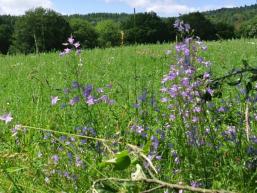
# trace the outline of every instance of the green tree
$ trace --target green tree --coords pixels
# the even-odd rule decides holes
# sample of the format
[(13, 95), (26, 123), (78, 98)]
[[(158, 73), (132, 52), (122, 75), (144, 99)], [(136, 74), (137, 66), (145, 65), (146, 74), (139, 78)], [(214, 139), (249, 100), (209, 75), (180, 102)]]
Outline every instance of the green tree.
[(206, 19), (204, 15), (198, 12), (194, 12), (186, 15), (182, 15), (180, 18), (186, 23), (189, 23), (191, 27), (194, 31), (194, 34), (200, 37), (201, 39), (206, 40), (213, 40), (217, 39), (215, 25), (211, 23), (208, 19)]
[(45, 51), (49, 51), (55, 49), (62, 49), (62, 44), (66, 39), (69, 35), (71, 31), (69, 24), (62, 16), (54, 11), (47, 9), (39, 8), (35, 8), (37, 9), (27, 11), (25, 15), (18, 19), (16, 23), (14, 28), (13, 41), (10, 50), (12, 52), (31, 53), (37, 51), (41, 52)]
[(97, 46), (97, 33), (93, 25), (84, 19), (78, 18), (73, 18), (69, 20), (70, 25), (72, 29), (72, 32), (76, 40), (79, 41), (83, 49), (84, 48), (93, 48)]
[(7, 54), (8, 50), (10, 46), (11, 40), (11, 35), (9, 35), (13, 32), (12, 31), (11, 27), (6, 24), (0, 24), (0, 51), (1, 54)]
[(100, 47), (107, 47), (120, 45), (121, 39), (121, 32), (118, 24), (111, 20), (104, 20), (106, 21), (102, 21), (98, 23), (97, 22), (96, 29), (98, 33), (98, 43)]
[(166, 24), (166, 29), (165, 38), (164, 40), (169, 42), (170, 41), (175, 41), (176, 39), (176, 28), (175, 30), (174, 25), (176, 18), (172, 17), (173, 18), (168, 18), (164, 20), (165, 26)]
[(169, 40), (169, 30), (172, 30), (160, 19), (162, 18), (158, 17), (156, 13), (152, 12), (148, 13), (139, 13), (134, 16), (132, 14), (130, 17), (127, 21), (122, 23), (122, 29), (124, 30), (127, 43), (155, 43), (159, 41), (161, 42)]
[(13, 31), (14, 25), (16, 18), (17, 17), (11, 16), (0, 16), (0, 53), (3, 54), (7, 54), (11, 43), (11, 38)]
[(232, 26), (228, 24), (223, 23), (219, 23), (215, 25), (216, 34), (219, 39), (230, 39), (235, 37), (235, 31), (234, 26)]
[(257, 16), (254, 17), (250, 20), (242, 25), (240, 29), (240, 33), (243, 37), (252, 38), (257, 38)]

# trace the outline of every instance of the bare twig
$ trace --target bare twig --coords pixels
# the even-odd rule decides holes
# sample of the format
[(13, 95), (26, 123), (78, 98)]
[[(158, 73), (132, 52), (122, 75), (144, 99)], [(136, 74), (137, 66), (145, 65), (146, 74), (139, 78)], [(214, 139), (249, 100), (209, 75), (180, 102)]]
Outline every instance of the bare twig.
[(84, 139), (89, 139), (97, 141), (105, 142), (116, 143), (120, 143), (122, 142), (118, 142), (114, 140), (110, 140), (101, 138), (86, 136), (79, 135), (70, 133), (63, 132), (49, 129), (41, 128), (34, 127), (30, 126), (21, 125), (21, 128), (32, 129), (40, 131), (48, 132), (64, 135), (71, 136)]
[(209, 189), (199, 188), (194, 187), (185, 185), (173, 184), (162, 181), (155, 179), (147, 179), (149, 178), (135, 180), (129, 179), (110, 178), (103, 178), (105, 179), (100, 179), (94, 182), (91, 189), (94, 190), (95, 190), (95, 186), (96, 184), (101, 182), (108, 181), (125, 182), (143, 182), (151, 184), (158, 184), (159, 186), (159, 188), (166, 188), (178, 190), (185, 190), (193, 192), (204, 193), (236, 193), (234, 192), (223, 190), (213, 190)]
[(154, 187), (154, 188), (143, 191), (140, 193), (149, 193), (155, 191), (155, 190), (164, 188), (166, 186), (161, 185), (160, 186)]
[(223, 81), (230, 78), (235, 76), (238, 75), (244, 75), (242, 74), (250, 72), (255, 74), (256, 72), (257, 74), (257, 70), (256, 68), (248, 67), (248, 68), (240, 70), (235, 71), (230, 73), (229, 74), (222, 77), (217, 78), (211, 81), (212, 84), (218, 82)]

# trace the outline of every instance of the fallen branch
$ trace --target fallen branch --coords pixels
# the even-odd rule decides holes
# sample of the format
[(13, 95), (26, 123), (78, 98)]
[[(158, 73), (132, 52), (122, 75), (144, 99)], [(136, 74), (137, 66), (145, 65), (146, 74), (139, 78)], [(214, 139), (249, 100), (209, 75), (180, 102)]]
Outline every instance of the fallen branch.
[(154, 188), (143, 191), (140, 193), (149, 193), (155, 191), (155, 190), (164, 188), (166, 186), (161, 185), (161, 186), (154, 187)]
[[(214, 190), (210, 189), (198, 188), (190, 186), (185, 185), (173, 184), (162, 181), (161, 180), (144, 178), (136, 180), (128, 179), (110, 178), (103, 178), (105, 179), (100, 179), (95, 181), (92, 186), (92, 188), (91, 188), (93, 192), (97, 192), (96, 188), (95, 187), (96, 184), (99, 183), (106, 181), (110, 181), (123, 182), (121, 183), (127, 182), (136, 183), (143, 182), (151, 184), (158, 184), (159, 186), (152, 189), (150, 189), (150, 190), (154, 190), (153, 191), (159, 188), (166, 188), (178, 190), (185, 190), (193, 192), (204, 193), (236, 193), (234, 192), (223, 190)], [(148, 190), (147, 190), (143, 192), (148, 192), (150, 191)]]

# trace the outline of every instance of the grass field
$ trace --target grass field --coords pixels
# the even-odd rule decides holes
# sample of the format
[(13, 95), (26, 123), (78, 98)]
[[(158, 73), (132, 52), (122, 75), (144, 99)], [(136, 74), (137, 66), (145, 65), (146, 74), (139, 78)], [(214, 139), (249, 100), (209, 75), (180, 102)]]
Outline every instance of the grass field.
[[(163, 158), (150, 159), (157, 171), (156, 178), (172, 183), (179, 183), (183, 185), (196, 183), (203, 188), (223, 189), (240, 192), (257, 192), (257, 185), (256, 166), (250, 169), (246, 167), (247, 161), (256, 159), (246, 154), (249, 143), (240, 141), (243, 137), (238, 137), (240, 144), (228, 142), (218, 150), (208, 146), (194, 148), (186, 145), (183, 141), (177, 138), (180, 134), (175, 130), (181, 129), (178, 122), (167, 129), (167, 121), (164, 117), (169, 111), (160, 101), (162, 97), (161, 88), (161, 81), (164, 75), (168, 73), (171, 64), (175, 62), (175, 52), (172, 45), (143, 45), (104, 49), (84, 50), (81, 55), (82, 63), (77, 57), (72, 55), (60, 57), (58, 53), (51, 53), (35, 55), (0, 56), (0, 115), (9, 112), (13, 115), (12, 123), (6, 124), (0, 121), (0, 192), (85, 192), (91, 188), (94, 182), (98, 179), (110, 177), (123, 178), (130, 178), (131, 172), (136, 171), (136, 164), (142, 165), (146, 175), (151, 176), (149, 164), (134, 152), (126, 147), (126, 143), (135, 145), (142, 149), (144, 154), (148, 156), (156, 141), (158, 145), (157, 153)], [(257, 39), (250, 40), (239, 40), (208, 42), (208, 51), (202, 55), (213, 63), (211, 69), (214, 77), (219, 77), (242, 64), (242, 59), (247, 60), (250, 65), (257, 67)], [(98, 192), (139, 192), (154, 187), (148, 184), (140, 183), (123, 183), (112, 181), (97, 185)], [(82, 95), (75, 81), (79, 82), (81, 88), (92, 83), (94, 96), (100, 97), (105, 94), (112, 99), (89, 107), (82, 100), (75, 105), (69, 104), (71, 98)], [(116, 169), (117, 165), (104, 162), (117, 156), (117, 152), (122, 152), (126, 155), (121, 165), (125, 167), (128, 153), (130, 165), (123, 170)], [(237, 111), (243, 112), (244, 104), (235, 104), (232, 113), (222, 115), (222, 120), (227, 120), (227, 115), (235, 116), (231, 118), (235, 122), (244, 120), (243, 114), (236, 115)], [(132, 132), (131, 126), (141, 124), (147, 134), (145, 138)], [(236, 98), (236, 92), (231, 88), (227, 88), (223, 100)], [(251, 120), (252, 134), (257, 136), (256, 121)], [(113, 140), (107, 141), (84, 139), (81, 135), (104, 139)], [(60, 100), (55, 105), (51, 105), (51, 96), (58, 96)], [(27, 127), (16, 131), (11, 129), (19, 123)], [(215, 134), (215, 144), (223, 138)], [(233, 121), (227, 123), (221, 122), (222, 130)], [(257, 143), (252, 145), (257, 156)], [(68, 87), (70, 91), (67, 95), (62, 91)], [(167, 50), (172, 50), (170, 55), (165, 54)], [(60, 133), (53, 133), (45, 130), (53, 130)], [(165, 190), (157, 190), (153, 192), (162, 192)], [(162, 131), (166, 136), (162, 139)], [(159, 141), (154, 140), (155, 134)], [(129, 153), (123, 151), (127, 149)], [(74, 136), (69, 134), (78, 134)]]

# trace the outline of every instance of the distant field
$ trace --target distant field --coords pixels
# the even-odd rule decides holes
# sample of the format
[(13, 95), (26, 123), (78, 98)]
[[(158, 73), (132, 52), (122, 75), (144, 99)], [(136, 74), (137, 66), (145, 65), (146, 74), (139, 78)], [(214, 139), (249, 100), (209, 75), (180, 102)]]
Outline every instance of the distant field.
[[(7, 125), (0, 121), (0, 192), (85, 192), (92, 184), (95, 179), (109, 175), (109, 170), (100, 168), (95, 165), (108, 157), (106, 152), (101, 156), (92, 150), (93, 144), (88, 143), (84, 150), (83, 157), (86, 166), (82, 169), (63, 164), (57, 170), (68, 170), (75, 173), (84, 172), (81, 176), (83, 181), (79, 180), (73, 183), (70, 179), (60, 179), (56, 173), (49, 185), (46, 178), (49, 169), (47, 165), (58, 147), (57, 142), (51, 143), (44, 140), (45, 133), (28, 128), (22, 137), (17, 142), (10, 129), (16, 124), (20, 124), (70, 133), (75, 133), (74, 128), (87, 125), (97, 130), (97, 137), (110, 139), (129, 138), (129, 127), (139, 119), (153, 131), (161, 127), (162, 123), (156, 121), (161, 115), (150, 106), (144, 106), (142, 110), (135, 107), (139, 97), (147, 93), (147, 100), (159, 106), (161, 95), (160, 90), (162, 77), (168, 72), (170, 64), (175, 63), (175, 54), (173, 50), (174, 45), (165, 44), (163, 45), (143, 45), (102, 49), (82, 50), (82, 65), (78, 76), (71, 70), (79, 63), (78, 59), (72, 56), (59, 57), (59, 53), (50, 53), (35, 55), (0, 56), (0, 115), (10, 111), (14, 119), (11, 123)], [(235, 67), (241, 65), (242, 58), (248, 61), (250, 65), (257, 67), (257, 39), (249, 40), (239, 40), (208, 42), (208, 51), (203, 55), (212, 62), (212, 71), (215, 77), (222, 76)], [(115, 100), (114, 104), (110, 107), (105, 104), (84, 108), (82, 104), (74, 107), (67, 105), (68, 97), (63, 95), (63, 89), (71, 86), (73, 81), (77, 81), (83, 85), (92, 84), (94, 89), (103, 88), (110, 98)], [(246, 182), (236, 186), (235, 177), (231, 183), (225, 173), (230, 164), (225, 162), (221, 176), (212, 177), (215, 183), (208, 187), (236, 190), (242, 190)], [(164, 180), (172, 182), (183, 181), (182, 176), (188, 179), (192, 177), (184, 175), (174, 177), (171, 172), (174, 166), (167, 160), (166, 165), (161, 162), (157, 167), (162, 168), (160, 176)], [(59, 96), (60, 100), (56, 106), (51, 106), (51, 96)], [(114, 175), (123, 178), (130, 174), (131, 170), (121, 173), (114, 171)], [(134, 142), (139, 144), (137, 137), (131, 137), (130, 143)], [(166, 50), (172, 50), (171, 55), (166, 55)], [(117, 151), (121, 151), (120, 147), (115, 147)], [(76, 91), (69, 96), (76, 96)], [(160, 105), (160, 111), (164, 108)], [(235, 175), (235, 171), (230, 174)], [(165, 172), (170, 173), (165, 176)]]

